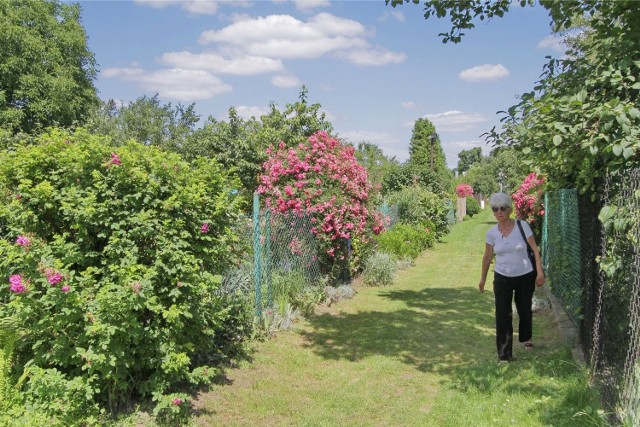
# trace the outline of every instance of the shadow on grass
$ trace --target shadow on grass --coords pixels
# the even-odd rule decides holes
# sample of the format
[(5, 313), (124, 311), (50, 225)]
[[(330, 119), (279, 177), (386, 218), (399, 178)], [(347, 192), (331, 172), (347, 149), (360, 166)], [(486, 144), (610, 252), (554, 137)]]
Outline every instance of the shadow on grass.
[(405, 304), (395, 311), (363, 311), (336, 315), (324, 314), (309, 319), (312, 329), (301, 332), (307, 347), (325, 359), (359, 361), (371, 356), (386, 356), (410, 365), (422, 372), (430, 372), (445, 376), (442, 383), (447, 387), (465, 394), (469, 392), (491, 395), (495, 393), (518, 394), (537, 397), (542, 401), (551, 397), (540, 410), (530, 414), (548, 425), (572, 425), (574, 413), (591, 403), (592, 397), (571, 358), (570, 351), (559, 343), (552, 343), (544, 349), (536, 348), (533, 353), (521, 351), (521, 356), (511, 364), (498, 365), (495, 354), (494, 316), (492, 298), (480, 298), (477, 289), (430, 288), (417, 291), (409, 290), (380, 290), (381, 298)]
[(418, 291), (406, 290), (395, 290), (381, 291), (380, 296), (393, 301), (403, 301), (407, 307), (394, 311), (361, 311), (357, 313), (336, 315), (324, 314), (311, 318), (312, 332), (301, 332), (312, 350), (326, 359), (357, 361), (370, 356), (379, 355), (393, 357), (415, 366), (421, 371), (449, 372), (454, 368), (474, 364), (478, 346), (482, 343), (486, 349), (491, 348), (492, 332), (487, 332), (487, 325), (492, 328), (493, 320), (492, 306), (487, 304), (486, 299), (478, 297), (478, 290), (431, 288)]

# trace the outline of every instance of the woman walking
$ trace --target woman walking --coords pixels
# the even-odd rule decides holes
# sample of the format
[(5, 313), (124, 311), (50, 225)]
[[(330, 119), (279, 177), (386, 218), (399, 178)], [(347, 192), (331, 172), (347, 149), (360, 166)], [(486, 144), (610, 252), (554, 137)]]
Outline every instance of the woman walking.
[[(489, 204), (498, 223), (487, 232), (485, 250), (483, 258), (479, 290), (483, 293), (489, 268), (495, 252), (494, 276), (493, 285), (495, 301), (496, 331), (496, 342), (499, 362), (507, 362), (512, 360), (513, 344), (512, 301), (515, 295), (516, 308), (519, 316), (518, 338), (526, 350), (533, 350), (532, 335), (532, 298), (536, 286), (543, 286), (545, 279), (539, 251), (530, 227), (525, 221), (517, 221), (510, 218), (512, 211), (512, 199), (506, 193), (495, 193), (490, 198)], [(527, 243), (533, 251), (535, 259), (534, 266), (527, 255)]]

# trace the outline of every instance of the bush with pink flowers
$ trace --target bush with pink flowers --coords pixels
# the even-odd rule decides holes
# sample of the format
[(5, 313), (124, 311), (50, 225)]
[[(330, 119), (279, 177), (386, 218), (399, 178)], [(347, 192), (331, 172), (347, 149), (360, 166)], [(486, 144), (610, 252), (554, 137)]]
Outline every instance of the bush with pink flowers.
[(383, 231), (385, 226), (382, 215), (373, 208), (373, 201), (370, 197), (371, 185), (367, 178), (367, 172), (356, 160), (353, 147), (345, 145), (321, 130), (296, 147), (287, 147), (283, 141), (276, 147), (270, 147), (267, 152), (269, 157), (263, 166), (263, 172), (259, 178), (258, 192), (263, 195), (267, 208), (280, 212), (311, 215), (314, 226), (312, 230), (319, 242), (318, 256), (323, 272), (333, 281), (348, 268), (352, 274), (362, 266), (362, 256), (372, 236)]
[[(218, 293), (221, 272), (234, 261), (235, 238), (230, 229), (242, 211), (232, 190), (239, 185), (215, 161), (203, 159), (189, 165), (178, 156), (136, 143), (119, 146), (80, 130), (74, 133), (51, 131), (34, 144), (0, 152), (0, 318), (14, 318), (28, 337), (16, 343), (16, 377), (27, 367), (23, 389), (31, 407), (46, 408), (50, 417), (64, 423), (64, 405), (115, 409), (130, 404), (131, 397), (171, 395), (178, 384), (208, 381), (218, 373), (212, 359), (221, 358), (235, 343), (224, 338), (239, 339), (250, 326), (251, 314), (241, 304)], [(88, 392), (73, 394), (87, 401), (49, 405), (58, 396), (38, 394), (48, 387), (34, 385), (60, 383), (82, 383)], [(46, 377), (36, 382), (35, 372)]]
[(472, 196), (474, 193), (473, 188), (469, 185), (464, 183), (462, 184), (457, 185), (455, 190), (458, 197), (465, 198), (468, 196)]
[(515, 211), (517, 218), (528, 222), (534, 224), (539, 221), (544, 214), (544, 207), (542, 197), (544, 190), (544, 186), (545, 180), (543, 176), (533, 172), (525, 178), (519, 188), (511, 195), (514, 202)]

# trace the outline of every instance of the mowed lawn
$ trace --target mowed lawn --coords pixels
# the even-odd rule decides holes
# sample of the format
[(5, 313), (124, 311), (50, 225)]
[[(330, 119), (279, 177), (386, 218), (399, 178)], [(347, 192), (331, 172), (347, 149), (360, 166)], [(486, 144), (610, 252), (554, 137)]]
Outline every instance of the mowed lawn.
[(514, 342), (514, 362), (498, 365), (495, 351), (493, 297), (490, 280), (483, 295), (477, 289), (485, 233), (494, 222), (489, 210), (454, 226), (451, 233), (433, 248), (422, 254), (413, 267), (399, 272), (393, 285), (386, 287), (356, 286), (357, 294), (353, 299), (318, 309), (315, 316), (296, 324), (294, 329), (254, 345), (250, 361), (241, 362), (239, 367), (226, 371), (226, 380), (198, 396), (196, 426), (551, 426), (600, 425), (596, 412), (598, 399), (588, 387), (586, 371), (573, 361), (570, 350), (563, 343), (551, 310), (534, 314), (534, 351), (527, 352)]

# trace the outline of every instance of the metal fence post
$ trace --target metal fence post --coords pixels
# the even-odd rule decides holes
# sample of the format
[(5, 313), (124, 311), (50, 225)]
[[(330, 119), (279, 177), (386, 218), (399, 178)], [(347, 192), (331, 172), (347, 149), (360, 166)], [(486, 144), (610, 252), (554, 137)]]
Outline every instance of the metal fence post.
[(261, 319), (261, 259), (260, 228), (260, 220), (259, 197), (258, 193), (254, 191), (253, 196), (253, 236), (254, 258), (254, 271), (255, 293), (255, 302), (256, 316)]

